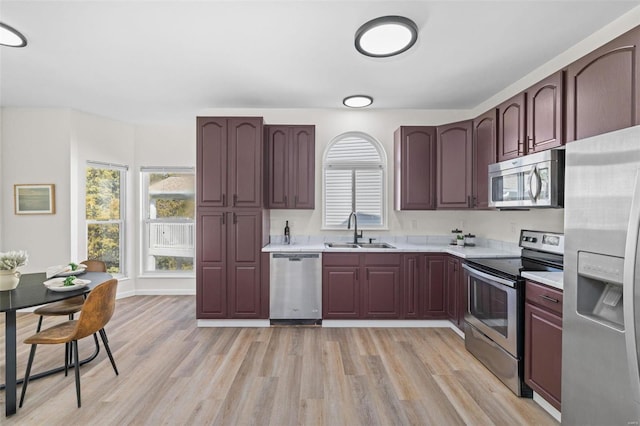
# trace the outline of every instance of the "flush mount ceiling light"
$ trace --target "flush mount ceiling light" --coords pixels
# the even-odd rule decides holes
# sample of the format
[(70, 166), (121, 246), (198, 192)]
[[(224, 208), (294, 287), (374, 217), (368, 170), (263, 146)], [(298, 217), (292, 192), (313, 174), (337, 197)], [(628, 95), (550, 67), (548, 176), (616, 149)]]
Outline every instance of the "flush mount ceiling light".
[(11, 47), (24, 47), (27, 45), (27, 41), (25, 37), (21, 33), (15, 29), (5, 24), (0, 22), (0, 45)]
[(373, 100), (370, 96), (362, 95), (353, 95), (348, 97), (344, 98), (343, 103), (346, 106), (352, 108), (361, 108), (369, 106), (372, 104)]
[(411, 20), (405, 17), (399, 16), (384, 16), (369, 21), (360, 27), (356, 33), (355, 38), (355, 46), (358, 51), (364, 55), (372, 57), (388, 57), (400, 54), (413, 46), (417, 40), (418, 33), (416, 24)]

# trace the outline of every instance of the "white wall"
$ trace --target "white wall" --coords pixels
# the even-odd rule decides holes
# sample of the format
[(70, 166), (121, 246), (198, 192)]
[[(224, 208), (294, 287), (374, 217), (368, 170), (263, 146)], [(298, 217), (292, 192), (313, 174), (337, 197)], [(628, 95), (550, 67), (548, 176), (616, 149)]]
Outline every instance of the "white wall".
[[(29, 264), (21, 269), (22, 272), (41, 271), (49, 266), (70, 261), (70, 194), (69, 189), (71, 164), (69, 155), (70, 141), (70, 121), (71, 111), (67, 109), (40, 109), (4, 108), (2, 112), (2, 181), (3, 203), (2, 226), (3, 231), (2, 250), (26, 250), (29, 255)], [(13, 186), (16, 184), (55, 184), (55, 195), (56, 213), (52, 215), (14, 215)]]
[[(140, 221), (142, 217), (141, 203), (137, 200), (141, 200), (139, 176), (140, 167), (168, 166), (181, 167), (195, 167), (196, 161), (196, 125), (194, 116), (194, 120), (187, 123), (180, 123), (164, 125), (137, 126), (135, 134), (135, 167), (133, 171), (136, 178), (136, 208), (135, 219), (139, 225), (135, 236), (137, 249), (136, 258), (136, 270), (138, 271), (141, 260), (140, 245), (142, 227)], [(136, 277), (136, 294), (195, 294), (195, 278), (163, 278), (156, 277)]]

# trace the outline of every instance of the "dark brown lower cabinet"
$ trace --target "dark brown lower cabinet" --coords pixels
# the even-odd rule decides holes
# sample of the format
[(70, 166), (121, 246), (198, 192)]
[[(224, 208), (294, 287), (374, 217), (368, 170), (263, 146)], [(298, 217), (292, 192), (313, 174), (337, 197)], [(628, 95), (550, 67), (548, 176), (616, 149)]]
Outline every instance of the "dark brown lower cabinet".
[(400, 260), (400, 254), (380, 254), (376, 253), (362, 254), (325, 254), (323, 256), (323, 318), (328, 319), (397, 319), (401, 317)]
[(263, 212), (254, 210), (235, 211), (199, 209), (197, 218), (198, 240), (196, 280), (197, 318), (202, 319), (251, 319), (268, 318), (268, 301), (266, 287), (269, 283), (263, 279), (261, 249), (263, 241)]
[(450, 321), (460, 328), (460, 324), (458, 323), (459, 317), (459, 309), (460, 289), (461, 275), (462, 277), (460, 262), (458, 258), (451, 256), (447, 256), (446, 261), (446, 283), (447, 317)]
[(527, 280), (525, 290), (526, 297), (525, 310), (525, 382), (536, 392), (557, 409), (561, 410), (561, 370), (562, 348), (562, 292)]
[(437, 254), (422, 254), (403, 254), (403, 267), (402, 288), (403, 292), (402, 307), (402, 319), (441, 319), (446, 318), (445, 271), (445, 256)]

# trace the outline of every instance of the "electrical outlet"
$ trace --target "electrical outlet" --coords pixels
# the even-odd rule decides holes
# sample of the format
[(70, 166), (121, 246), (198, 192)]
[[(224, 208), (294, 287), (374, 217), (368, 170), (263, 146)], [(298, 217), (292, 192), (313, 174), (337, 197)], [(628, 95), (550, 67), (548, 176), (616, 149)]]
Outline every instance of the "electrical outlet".
[(418, 221), (416, 219), (412, 219), (414, 220), (411, 220), (411, 229), (413, 230), (417, 230), (418, 226)]
[(512, 223), (511, 221), (510, 226), (511, 233), (515, 234), (516, 232), (516, 225), (513, 221)]

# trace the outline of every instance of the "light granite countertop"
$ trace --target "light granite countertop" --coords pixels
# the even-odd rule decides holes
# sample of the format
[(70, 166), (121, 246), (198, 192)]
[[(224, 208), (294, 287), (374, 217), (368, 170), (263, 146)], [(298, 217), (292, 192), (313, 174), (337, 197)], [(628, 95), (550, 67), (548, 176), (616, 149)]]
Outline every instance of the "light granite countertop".
[(294, 240), (293, 244), (272, 243), (263, 247), (262, 251), (271, 253), (284, 252), (292, 253), (301, 252), (346, 253), (367, 253), (372, 252), (395, 253), (423, 252), (428, 253), (447, 253), (462, 258), (495, 258), (516, 257), (520, 256), (519, 249), (511, 247), (482, 246), (460, 246), (448, 244), (446, 241), (426, 241), (423, 243), (419, 241), (396, 238), (389, 238), (385, 239), (376, 240), (376, 242), (386, 242), (396, 247), (392, 249), (368, 248), (330, 248), (326, 246), (324, 241), (304, 241), (298, 242)]
[(544, 272), (530, 271), (528, 272), (522, 272), (522, 277), (543, 284), (553, 287), (560, 290), (563, 290), (563, 272)]

